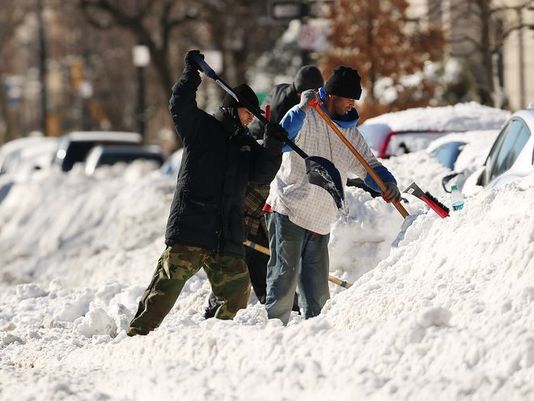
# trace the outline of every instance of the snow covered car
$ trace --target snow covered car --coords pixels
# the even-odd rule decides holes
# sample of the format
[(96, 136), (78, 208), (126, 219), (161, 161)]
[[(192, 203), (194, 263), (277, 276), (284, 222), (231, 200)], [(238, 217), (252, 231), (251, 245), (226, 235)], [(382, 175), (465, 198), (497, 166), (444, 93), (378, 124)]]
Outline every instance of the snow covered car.
[(453, 172), (442, 177), (442, 185), (445, 191), (449, 193), (450, 187), (449, 182), (454, 178), (458, 188), (462, 188), (466, 177), (471, 174), (483, 165), (486, 156), (499, 132), (499, 130), (482, 130), (480, 131), (469, 131), (462, 133), (455, 133), (446, 135), (439, 138), (434, 141), (427, 147), (426, 152), (433, 156), (445, 167)]
[(469, 176), (464, 186), (464, 193), (470, 195), (476, 186), (487, 187), (500, 187), (517, 179), (531, 174), (534, 170), (534, 108), (527, 108), (514, 113), (500, 132), (489, 153), (483, 166)]
[(53, 164), (60, 167), (62, 171), (66, 172), (71, 170), (76, 163), (83, 162), (92, 148), (98, 145), (135, 145), (140, 146), (142, 141), (142, 137), (139, 133), (127, 132), (95, 131), (81, 131), (79, 132), (74, 132), (64, 136), (60, 141), (56, 155)]
[(183, 148), (180, 148), (171, 155), (161, 168), (161, 172), (166, 175), (168, 175), (176, 179), (178, 175), (181, 164), (183, 153)]
[(13, 173), (17, 173), (23, 170), (26, 172), (36, 169), (42, 169), (50, 166), (54, 154), (57, 147), (57, 139), (52, 137), (33, 136), (18, 138), (6, 143), (0, 147), (0, 174)]
[(0, 203), (5, 199), (14, 185), (19, 182), (23, 182), (31, 178), (37, 170), (44, 170), (51, 167), (52, 160), (57, 148), (57, 138), (38, 136), (40, 137), (25, 137), (16, 139), (5, 144), (0, 149)]
[(158, 168), (164, 163), (165, 157), (159, 149), (149, 147), (121, 145), (99, 145), (92, 148), (87, 157), (85, 164), (85, 172), (88, 176), (94, 174), (95, 170), (102, 166), (109, 166), (118, 163), (130, 163), (136, 160), (145, 160), (155, 162)]
[(499, 129), (510, 115), (507, 111), (481, 105), (474, 102), (442, 107), (415, 108), (402, 111), (384, 114), (367, 120), (358, 128), (377, 156), (381, 158), (386, 158), (425, 149), (433, 140), (450, 133), (454, 133), (479, 130)]

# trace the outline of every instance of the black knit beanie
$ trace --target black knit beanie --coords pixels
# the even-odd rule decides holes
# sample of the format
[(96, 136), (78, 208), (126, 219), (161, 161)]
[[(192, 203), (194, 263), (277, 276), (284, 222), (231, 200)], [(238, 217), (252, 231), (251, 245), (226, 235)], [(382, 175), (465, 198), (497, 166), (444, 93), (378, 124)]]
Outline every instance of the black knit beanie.
[[(259, 101), (254, 91), (246, 84), (242, 84), (232, 88), (237, 97), (248, 102), (252, 106), (259, 108)], [(246, 107), (240, 103), (227, 93), (224, 97), (222, 102), (222, 106), (226, 108), (231, 108)]]
[(321, 73), (318, 68), (312, 65), (305, 65), (298, 70), (295, 76), (293, 84), (297, 92), (302, 92), (309, 89), (317, 89), (323, 86), (324, 81)]
[(349, 67), (341, 66), (335, 69), (332, 76), (327, 81), (324, 87), (325, 90), (328, 94), (353, 99), (359, 99), (362, 91), (360, 83), (361, 79), (357, 71)]

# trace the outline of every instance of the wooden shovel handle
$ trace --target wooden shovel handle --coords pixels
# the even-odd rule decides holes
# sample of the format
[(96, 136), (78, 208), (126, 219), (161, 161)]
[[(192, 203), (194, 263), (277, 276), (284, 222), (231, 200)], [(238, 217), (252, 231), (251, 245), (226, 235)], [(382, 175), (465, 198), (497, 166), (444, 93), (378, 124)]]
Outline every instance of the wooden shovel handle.
[[(384, 182), (369, 164), (350, 142), (346, 138), (343, 134), (335, 124), (325, 112), (321, 108), (317, 100), (312, 100), (309, 105), (315, 109), (325, 121), (332, 129), (342, 142), (346, 145), (356, 158), (375, 181), (382, 192), (386, 192), (386, 187)], [(400, 200), (392, 203), (395, 207), (404, 218), (410, 215), (405, 208), (401, 205)]]
[[(245, 240), (243, 243), (244, 245), (253, 249), (259, 252), (268, 256), (270, 256), (270, 250), (266, 247), (260, 245), (249, 240)], [(352, 284), (344, 280), (342, 280), (334, 276), (330, 275), (329, 274), (328, 279), (329, 281), (344, 288), (349, 288), (353, 285)]]

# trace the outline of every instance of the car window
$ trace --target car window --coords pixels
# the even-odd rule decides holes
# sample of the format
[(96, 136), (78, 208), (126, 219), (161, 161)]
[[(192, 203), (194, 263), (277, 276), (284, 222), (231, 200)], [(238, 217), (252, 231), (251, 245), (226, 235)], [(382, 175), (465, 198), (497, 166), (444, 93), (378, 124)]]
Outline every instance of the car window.
[(108, 153), (102, 155), (98, 160), (96, 164), (97, 167), (104, 165), (112, 165), (119, 162), (128, 163), (141, 159), (150, 161), (154, 161), (158, 163), (158, 167), (162, 165), (164, 161), (162, 156), (155, 154), (141, 154), (143, 153), (135, 154), (120, 154)]
[(96, 144), (96, 143), (92, 141), (83, 142), (71, 142), (67, 148), (65, 157), (62, 164), (63, 171), (70, 171), (76, 163), (83, 162), (89, 152)]
[(387, 148), (387, 156), (396, 156), (421, 150), (425, 148), (434, 140), (439, 137), (444, 135), (446, 133), (440, 132), (396, 132), (391, 135)]
[(456, 161), (466, 142), (454, 141), (451, 142), (447, 142), (433, 150), (431, 153), (441, 164), (451, 170), (453, 170)]
[(488, 178), (486, 183), (508, 170), (513, 164), (529, 138), (530, 134), (528, 130), (522, 121), (518, 119), (514, 119), (505, 129), (499, 138), (489, 157), (487, 166), (488, 170)]

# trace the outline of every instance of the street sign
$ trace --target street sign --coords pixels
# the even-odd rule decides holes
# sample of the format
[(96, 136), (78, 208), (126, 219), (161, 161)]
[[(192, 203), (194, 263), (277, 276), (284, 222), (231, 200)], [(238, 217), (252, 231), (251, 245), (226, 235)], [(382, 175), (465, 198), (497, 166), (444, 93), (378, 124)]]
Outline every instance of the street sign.
[(321, 18), (326, 16), (327, 9), (328, 5), (332, 4), (335, 0), (308, 0), (310, 1), (302, 0), (272, 0), (270, 4), (270, 14), (273, 19), (278, 20), (282, 20), (301, 19), (305, 17), (314, 18)]
[(298, 42), (301, 49), (309, 50), (314, 51), (324, 51), (328, 46), (327, 32), (325, 27), (312, 24), (301, 24), (299, 31)]
[(301, 18), (303, 15), (303, 4), (299, 1), (278, 1), (276, 0), (271, 2), (270, 13), (271, 11), (271, 17), (276, 20), (288, 20)]

